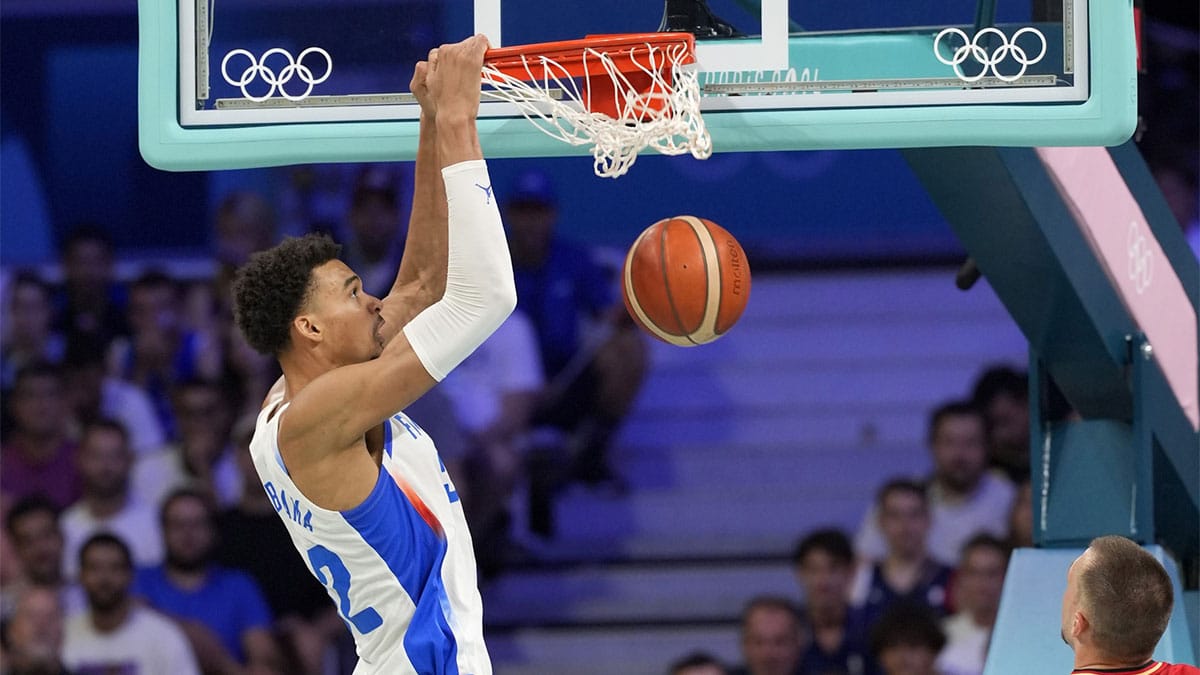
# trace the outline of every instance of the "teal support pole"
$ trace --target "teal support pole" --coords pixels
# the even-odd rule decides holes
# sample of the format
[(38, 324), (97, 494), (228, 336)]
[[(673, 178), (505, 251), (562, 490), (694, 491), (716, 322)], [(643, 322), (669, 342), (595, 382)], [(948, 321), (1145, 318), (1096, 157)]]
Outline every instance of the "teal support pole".
[[(1076, 217), (1035, 150), (1016, 148), (929, 148), (904, 151), (906, 158), (1031, 344), (1031, 382), (1052, 378), (1086, 425), (1073, 426), (1042, 418), (1041, 410), (1031, 410), (1036, 529), (1042, 545), (1076, 543), (1101, 534), (1122, 533), (1144, 542), (1160, 541), (1187, 562), (1200, 553), (1200, 438), (1177, 402), (1151, 345), (1146, 346), (1141, 331)], [(1162, 221), (1168, 211), (1132, 145), (1114, 149), (1111, 155), (1168, 258), (1155, 273), (1177, 275), (1187, 288), (1189, 280), (1200, 279), (1194, 257), (1179, 255), (1188, 252), (1177, 224)], [(1053, 507), (1061, 500), (1077, 507), (1064, 512), (1069, 522), (1058, 521)], [(1092, 481), (1102, 481), (1109, 489), (1098, 494), (1090, 489)], [(1031, 404), (1043, 397), (1035, 390)], [(1114, 520), (1123, 511), (1123, 524)]]

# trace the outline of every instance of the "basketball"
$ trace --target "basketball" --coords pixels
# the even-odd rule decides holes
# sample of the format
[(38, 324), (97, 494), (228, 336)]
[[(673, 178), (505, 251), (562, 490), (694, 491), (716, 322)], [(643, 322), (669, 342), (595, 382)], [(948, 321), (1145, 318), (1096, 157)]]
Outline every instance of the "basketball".
[(736, 323), (746, 307), (751, 287), (750, 270), (743, 248), (728, 231), (707, 219), (684, 215), (660, 220), (643, 231), (630, 248), (624, 265), (622, 289), (626, 307), (635, 322), (654, 337), (677, 346), (693, 346), (708, 343), (723, 335)]

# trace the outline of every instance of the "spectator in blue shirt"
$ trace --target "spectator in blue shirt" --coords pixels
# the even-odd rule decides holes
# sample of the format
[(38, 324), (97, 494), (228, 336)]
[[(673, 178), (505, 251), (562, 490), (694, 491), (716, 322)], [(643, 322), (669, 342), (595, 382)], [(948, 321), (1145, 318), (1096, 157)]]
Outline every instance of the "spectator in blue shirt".
[(215, 544), (215, 512), (212, 502), (204, 493), (182, 488), (169, 494), (160, 511), (166, 561), (160, 566), (139, 570), (134, 590), (153, 607), (179, 621), (190, 641), (205, 672), (227, 672), (245, 667), (278, 671), (280, 655), (271, 630), (272, 620), (271, 613), (260, 589), (247, 573), (213, 564), (211, 560)]

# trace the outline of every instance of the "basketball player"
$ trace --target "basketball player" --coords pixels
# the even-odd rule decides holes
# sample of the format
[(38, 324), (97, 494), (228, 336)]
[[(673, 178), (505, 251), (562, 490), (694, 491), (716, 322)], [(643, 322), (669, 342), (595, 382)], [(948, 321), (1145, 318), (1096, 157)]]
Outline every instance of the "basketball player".
[[(412, 212), (405, 253), (390, 293), (381, 300), (363, 292), (360, 278), (337, 258), (338, 247), (322, 236), (291, 239), (251, 258), (234, 283), (235, 317), (250, 346), (277, 357), (284, 375), (265, 399), (249, 449), (263, 486), (306, 564), (325, 586), (355, 638), (360, 661), (354, 673), (491, 673), (491, 666), (482, 635), (481, 604), (470, 537), (460, 503), (433, 444), (421, 428), (400, 412), (445, 376), (503, 322), (516, 304), (511, 262), (475, 127), (486, 39), (478, 36), (431, 51), (428, 61), (417, 63), (411, 87), (422, 109)], [(263, 551), (263, 555), (295, 555), (287, 551)]]
[(1130, 675), (1200, 675), (1200, 669), (1187, 665), (1173, 665), (1152, 660), (1151, 655), (1166, 629), (1173, 607), (1173, 588), (1167, 572), (1152, 555), (1130, 540), (1117, 536), (1105, 536), (1093, 540), (1088, 548), (1069, 568), (1062, 612), (1062, 638), (1074, 652), (1074, 673), (1120, 673)]

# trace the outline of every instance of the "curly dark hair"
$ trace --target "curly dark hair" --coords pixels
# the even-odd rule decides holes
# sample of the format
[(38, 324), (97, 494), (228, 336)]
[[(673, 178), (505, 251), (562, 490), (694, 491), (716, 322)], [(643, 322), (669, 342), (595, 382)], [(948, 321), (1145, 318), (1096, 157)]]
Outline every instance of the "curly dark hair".
[(297, 238), (289, 237), (275, 247), (254, 254), (246, 264), (238, 270), (232, 286), (234, 320), (249, 345), (258, 352), (277, 356), (288, 347), (290, 340), (290, 324), (303, 305), (310, 291), (313, 269), (339, 256), (342, 247), (324, 234), (310, 234)]

